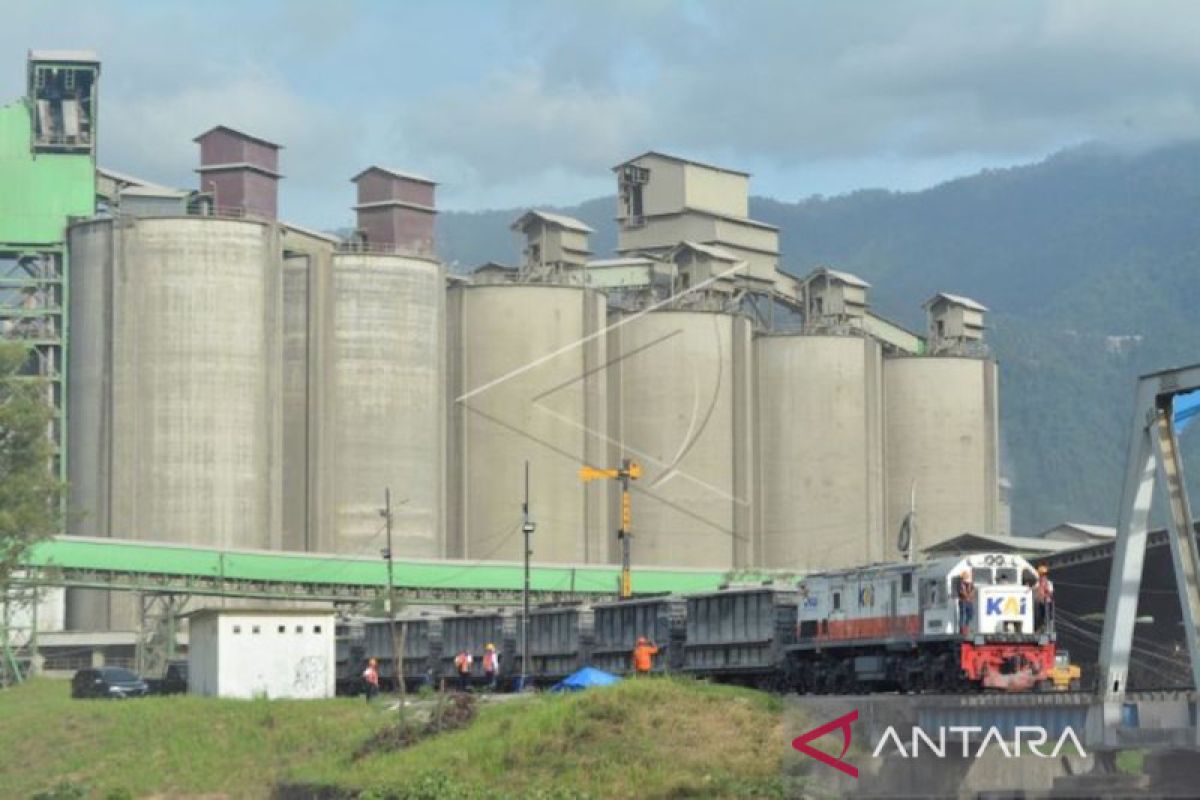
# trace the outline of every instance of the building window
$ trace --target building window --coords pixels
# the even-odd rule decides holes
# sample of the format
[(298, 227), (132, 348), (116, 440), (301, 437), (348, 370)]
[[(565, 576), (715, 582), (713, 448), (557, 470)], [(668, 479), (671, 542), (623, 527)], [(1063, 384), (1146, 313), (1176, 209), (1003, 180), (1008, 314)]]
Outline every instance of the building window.
[(252, 628), (252, 634), (259, 634), (261, 633), (261, 629), (259, 625), (254, 625)]
[(841, 606), (841, 592), (834, 592), (832, 595), (832, 606), (833, 610), (840, 610)]
[(643, 186), (648, 182), (650, 173), (648, 169), (630, 164), (623, 167), (619, 179), (619, 189), (623, 214), (627, 226), (638, 226), (644, 223)]
[(239, 625), (234, 625), (232, 629), (232, 633), (235, 634), (240, 634), (241, 632), (241, 626)]
[(286, 626), (281, 624), (277, 628), (277, 632), (281, 634), (285, 633), (286, 629)]
[(320, 634), (322, 630), (320, 625), (316, 625), (314, 626), (313, 627), (313, 633), (316, 634)]
[(301, 625), (296, 625), (295, 628), (295, 633), (299, 634), (303, 633), (303, 626)]
[(901, 592), (904, 594), (910, 594), (912, 591), (912, 572), (907, 572), (902, 574), (901, 579)]

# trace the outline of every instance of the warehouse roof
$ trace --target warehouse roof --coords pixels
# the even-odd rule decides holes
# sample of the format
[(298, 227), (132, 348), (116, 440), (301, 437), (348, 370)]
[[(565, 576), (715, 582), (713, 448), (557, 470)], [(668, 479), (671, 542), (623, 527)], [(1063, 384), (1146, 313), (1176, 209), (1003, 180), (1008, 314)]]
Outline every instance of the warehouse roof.
[(922, 549), (928, 555), (939, 555), (963, 554), (977, 552), (1001, 552), (1043, 554), (1051, 554), (1078, 547), (1080, 543), (998, 534), (974, 533), (964, 533)]

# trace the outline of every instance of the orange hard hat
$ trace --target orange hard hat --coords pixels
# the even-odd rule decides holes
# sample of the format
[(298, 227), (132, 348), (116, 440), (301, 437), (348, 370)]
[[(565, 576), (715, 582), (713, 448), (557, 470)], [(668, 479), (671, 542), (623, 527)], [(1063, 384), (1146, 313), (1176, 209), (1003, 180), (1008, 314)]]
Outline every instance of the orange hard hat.
[(637, 640), (637, 644), (645, 644), (647, 643), (647, 639), (643, 636), (639, 636)]

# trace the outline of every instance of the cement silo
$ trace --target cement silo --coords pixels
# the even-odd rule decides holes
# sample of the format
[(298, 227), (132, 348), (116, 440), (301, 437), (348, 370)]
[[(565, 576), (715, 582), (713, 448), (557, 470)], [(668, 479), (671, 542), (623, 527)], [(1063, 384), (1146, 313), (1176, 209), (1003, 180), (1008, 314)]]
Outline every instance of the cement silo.
[(538, 525), (533, 540), (534, 560), (560, 562), (605, 562), (609, 556), (608, 487), (599, 483), (581, 484), (577, 471), (584, 464), (603, 466), (606, 459), (605, 433), (607, 428), (606, 381), (605, 296), (587, 289), (543, 284), (463, 285), (451, 289), (447, 300), (449, 404), (448, 554), (465, 558), (519, 560), (522, 556), (521, 513), (524, 462), (530, 462), (532, 511)]
[(915, 496), (918, 548), (923, 548), (965, 532), (996, 533), (999, 498), (997, 369), (994, 361), (985, 358), (958, 356), (891, 357), (884, 362), (886, 513), (885, 535), (891, 557), (896, 554), (894, 538)]
[(641, 463), (645, 475), (633, 485), (633, 564), (726, 569), (749, 564), (752, 520), (753, 423), (751, 329), (748, 319), (727, 314), (695, 311), (660, 311), (614, 318), (609, 334), (612, 440), (609, 461), (614, 464), (626, 456)]
[(328, 527), (332, 538), (320, 547), (330, 552), (364, 555), (378, 552), (384, 490), (390, 488), (393, 501), (393, 538), (396, 557), (443, 557), (442, 524), (445, 425), (444, 404), (444, 276), (441, 264), (430, 258), (388, 254), (340, 253), (333, 255), (329, 296), (331, 315), (326, 340), (326, 450), (317, 460), (322, 493), (332, 503)]
[(759, 500), (756, 508), (761, 553), (757, 564), (768, 568), (809, 570), (847, 567), (880, 561), (883, 557), (883, 419), (881, 346), (874, 339), (851, 335), (768, 335), (755, 339), (757, 365)]
[[(72, 268), (69, 418), (70, 460), (69, 533), (147, 539), (224, 548), (271, 548), (280, 546), (280, 261), (277, 228), (271, 222), (199, 218), (98, 219), (76, 224), (68, 231)], [(105, 625), (106, 610), (77, 596), (67, 609), (71, 628)]]

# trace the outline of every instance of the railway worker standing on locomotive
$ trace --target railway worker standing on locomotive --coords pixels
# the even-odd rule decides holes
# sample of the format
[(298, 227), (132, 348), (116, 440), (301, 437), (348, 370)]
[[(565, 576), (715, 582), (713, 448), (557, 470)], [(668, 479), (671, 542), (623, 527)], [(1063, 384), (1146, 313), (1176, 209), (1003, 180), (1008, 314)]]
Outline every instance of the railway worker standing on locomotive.
[(1053, 617), (1054, 591), (1053, 583), (1048, 579), (1048, 569), (1046, 565), (1039, 565), (1037, 569), (1038, 577), (1033, 589), (1035, 620), (1035, 632), (1041, 632), (1048, 631)]
[(969, 630), (974, 618), (975, 602), (976, 594), (971, 571), (967, 569), (961, 573), (958, 590), (960, 633), (965, 636), (969, 634)]
[(488, 643), (485, 647), (482, 663), (485, 679), (489, 688), (493, 691), (497, 688), (499, 665), (499, 655), (494, 644)]
[(635, 672), (635, 676), (640, 677), (649, 675), (653, 669), (653, 658), (660, 651), (656, 644), (650, 642), (643, 636), (639, 636), (633, 654), (633, 664)]
[(365, 691), (365, 698), (368, 703), (379, 694), (379, 687), (380, 681), (376, 658), (370, 658), (362, 675)]

